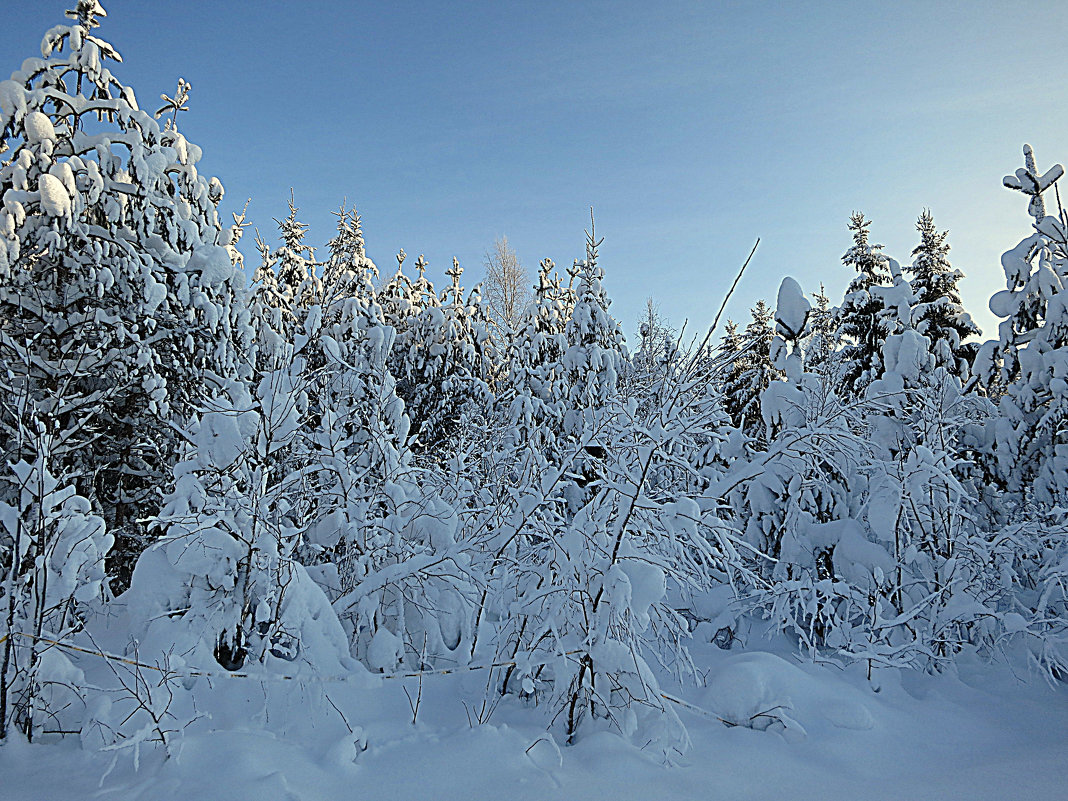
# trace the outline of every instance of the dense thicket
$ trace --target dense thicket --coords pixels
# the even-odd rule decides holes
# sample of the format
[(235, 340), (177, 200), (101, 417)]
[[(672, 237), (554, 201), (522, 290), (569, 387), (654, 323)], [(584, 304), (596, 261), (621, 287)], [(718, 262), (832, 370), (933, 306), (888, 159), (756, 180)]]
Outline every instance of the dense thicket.
[(238, 246), (245, 216), (220, 224), (221, 184), (195, 170), (200, 153), (177, 129), (191, 87), (182, 82), (157, 123), (103, 65), (119, 55), (93, 33), (104, 14), (97, 0), (80, 0), (71, 24), (47, 32), (42, 53), (0, 85), (4, 161), (0, 173), (0, 566), (3, 570), (0, 735), (73, 732), (104, 746), (171, 738), (150, 692), (128, 691), (128, 704), (109, 712), (62, 646), (98, 642), (166, 667), (172, 692), (190, 691), (193, 669), (335, 675), (493, 663), (482, 710), (511, 697), (531, 702), (568, 741), (601, 725), (670, 752), (686, 747), (685, 731), (659, 686), (667, 674), (695, 675), (685, 644), (696, 623), (708, 621), (724, 648), (755, 624), (826, 660), (939, 671), (963, 651), (992, 656), (1012, 645), (1049, 677), (1063, 678), (1068, 662), (1068, 542), (1063, 509), (1068, 483), (1068, 304), (1068, 218), (1046, 212), (1042, 197), (1063, 170), (1038, 174), (1032, 153), (1006, 184), (1029, 195), (1033, 231), (1003, 257), (1007, 288), (990, 301), (1002, 322), (998, 339), (977, 347), (980, 333), (962, 307), (945, 234), (924, 211), (912, 263), (903, 269), (869, 240), (870, 221), (854, 213), (844, 263), (856, 273), (839, 305), (784, 278), (774, 308), (760, 301), (748, 326), (692, 342), (673, 341), (651, 307), (633, 358), (614, 317), (592, 224), (584, 255), (562, 276), (543, 260), (526, 309), (490, 315), (478, 287), (465, 291), (456, 261), (442, 293), (400, 251), (395, 274), (383, 278), (367, 256), (360, 218), (344, 207), (321, 262), (292, 201), (276, 249), (257, 238), (260, 262), (246, 279)]

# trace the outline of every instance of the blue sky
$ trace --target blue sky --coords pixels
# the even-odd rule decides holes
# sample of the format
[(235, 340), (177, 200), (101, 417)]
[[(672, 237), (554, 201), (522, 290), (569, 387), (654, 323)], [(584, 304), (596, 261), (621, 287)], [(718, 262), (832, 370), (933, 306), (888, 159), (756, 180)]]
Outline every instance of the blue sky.
[[(1022, 164), (1021, 145), (1030, 141), (1043, 168), (1068, 158), (1066, 77), (1056, 38), (1068, 27), (1068, 3), (913, 3), (483, 2), (455, 3), (259, 2), (102, 0), (110, 15), (99, 32), (125, 56), (116, 73), (148, 108), (182, 76), (192, 83), (191, 111), (180, 122), (183, 132), (204, 149), (202, 172), (219, 175), (227, 189), (226, 211), (252, 198), (248, 216), (271, 241), (292, 186), (314, 245), (325, 243), (333, 230), (332, 212), (345, 198), (361, 210), (370, 253), (382, 271), (392, 270), (397, 249), (426, 254), (436, 278), (456, 255), (473, 284), (495, 235), (506, 234), (530, 269), (547, 256), (563, 268), (581, 254), (590, 206), (594, 206), (614, 312), (631, 335), (646, 297), (653, 296), (676, 326), (689, 317), (691, 331), (705, 328), (755, 238), (763, 241), (729, 311), (739, 321), (759, 296), (773, 301), (780, 277), (792, 274), (808, 291), (825, 282), (835, 303), (851, 276), (839, 261), (850, 241), (845, 222), (854, 208), (873, 218), (873, 237), (902, 262), (910, 257), (917, 214), (929, 206), (940, 228), (949, 228), (953, 262), (965, 272), (964, 301), (988, 335), (996, 332), (985, 301), (1003, 282), (998, 257), (1028, 231), (1025, 201), (1001, 186), (1001, 178)], [(70, 0), (8, 0), (0, 49), (0, 72), (15, 70), (62, 15)]]

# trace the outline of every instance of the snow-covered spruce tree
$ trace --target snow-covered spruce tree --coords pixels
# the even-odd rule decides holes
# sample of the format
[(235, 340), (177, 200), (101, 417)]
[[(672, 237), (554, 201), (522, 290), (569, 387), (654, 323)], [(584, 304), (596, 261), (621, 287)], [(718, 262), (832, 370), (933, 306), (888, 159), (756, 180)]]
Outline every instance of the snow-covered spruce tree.
[(882, 252), (882, 245), (869, 243), (870, 222), (862, 214), (857, 212), (850, 217), (849, 229), (853, 234), (853, 244), (842, 257), (843, 264), (854, 269), (857, 274), (848, 287), (842, 305), (837, 309), (835, 339), (842, 343), (837, 358), (839, 373), (839, 394), (848, 398), (860, 398), (867, 384), (880, 376), (882, 368), (881, 349), (886, 334), (882, 317), (883, 305), (879, 296), (872, 288), (889, 284), (891, 278), (888, 259)]
[(289, 201), (289, 214), (285, 219), (276, 221), (282, 240), (280, 247), (273, 251), (257, 231), (256, 244), (262, 261), (253, 274), (248, 301), (249, 313), (253, 331), (253, 348), (248, 358), (253, 372), (275, 369), (274, 353), (285, 351), (285, 343), (292, 343), (302, 328), (312, 306), (320, 306), (322, 289), (313, 250), (303, 243), (308, 226), (297, 219), (297, 210), (292, 197)]
[(811, 296), (814, 302), (811, 309), (807, 326), (809, 332), (803, 345), (804, 365), (806, 372), (818, 373), (827, 373), (833, 369), (832, 359), (837, 347), (835, 332), (834, 312), (822, 283), (819, 290)]
[(1060, 207), (1055, 215), (1047, 215), (1042, 195), (1064, 174), (1060, 164), (1039, 175), (1030, 146), (1024, 146), (1025, 166), (1004, 179), (1005, 185), (1028, 194), (1034, 232), (1001, 256), (1007, 286), (990, 299), (990, 310), (1001, 319), (998, 345), (984, 344), (981, 364), (988, 369), (1000, 362), (1003, 393), (999, 403), (1000, 417), (996, 424), (994, 452), (1005, 488), (1018, 493), (1030, 488), (1036, 501), (1046, 506), (1062, 502), (1068, 495), (1068, 445), (1064, 433), (1068, 412), (1068, 293), (1064, 292), (1068, 269), (1068, 218)]
[(731, 420), (735, 419), (736, 410), (731, 404), (731, 399), (726, 395), (725, 388), (736, 383), (741, 371), (741, 337), (737, 324), (731, 319), (727, 319), (724, 325), (724, 332), (714, 348), (706, 348), (706, 367), (710, 375), (714, 377), (717, 388), (724, 396), (724, 403)]
[[(120, 59), (115, 49), (92, 33), (105, 13), (97, 0), (79, 0), (71, 25), (52, 28), (44, 38), (41, 58), (29, 58), (0, 88), (0, 125), (7, 156), (0, 173), (0, 328), (5, 342), (4, 367), (14, 371), (36, 405), (58, 396), (61, 383), (83, 399), (105, 399), (92, 430), (78, 429), (76, 408), (53, 416), (63, 461), (53, 466), (56, 473), (76, 477), (77, 489), (104, 518), (118, 542), (110, 572), (125, 576), (144, 540), (143, 521), (155, 512), (177, 450), (172, 422), (184, 420), (207, 389), (235, 370), (238, 332), (235, 279), (216, 208), (223, 195), (222, 184), (197, 173), (200, 149), (186, 141), (172, 121), (163, 130), (104, 64)], [(3, 436), (4, 459), (16, 463), (34, 456), (9, 451), (20, 438)]]
[(395, 362), (399, 389), (411, 419), (412, 447), (423, 456), (447, 450), (447, 443), (456, 436), (465, 419), (488, 407), (491, 396), (488, 382), (493, 372), (489, 349), (488, 323), (481, 308), (481, 297), (478, 287), (465, 297), (459, 281), (462, 271), (456, 259), (446, 274), (452, 282), (439, 299), (425, 276), (426, 261), (417, 261), (420, 277), (413, 287), (420, 297), (421, 311), (411, 321)]
[(405, 253), (402, 249), (397, 255), (398, 268), (395, 274), (383, 286), (379, 295), (385, 320), (396, 332), (389, 363), (389, 370), (397, 381), (397, 391), (404, 402), (411, 425), (410, 431), (413, 436), (420, 431), (425, 415), (430, 411), (416, 397), (420, 391), (431, 392), (430, 386), (422, 384), (422, 373), (433, 368), (424, 362), (432, 343), (424, 340), (424, 336), (434, 337), (443, 317), (440, 312), (440, 300), (432, 284), (425, 274), (428, 264), (421, 254), (414, 263), (419, 275), (414, 282), (404, 273)]
[(533, 298), (524, 311), (519, 325), (504, 354), (505, 373), (498, 390), (499, 414), (507, 421), (510, 432), (508, 445), (519, 450), (528, 450), (547, 463), (556, 465), (560, 454), (558, 446), (563, 415), (562, 358), (566, 345), (564, 334), (566, 319), (561, 301), (556, 292), (551, 274), (555, 266), (551, 260), (545, 259), (539, 265), (538, 283), (534, 288)]
[(270, 255), (270, 266), (276, 274), (283, 296), (294, 306), (307, 306), (318, 300), (321, 294), (321, 289), (317, 270), (319, 266), (315, 259), (314, 250), (303, 242), (309, 227), (297, 219), (299, 209), (295, 207), (295, 199), (291, 196), (289, 203), (289, 213), (284, 220), (275, 220), (282, 240), (282, 246)]
[(913, 261), (908, 270), (912, 275), (911, 285), (915, 298), (912, 323), (918, 333), (929, 338), (931, 350), (938, 364), (959, 377), (966, 376), (978, 346), (964, 341), (970, 337), (980, 336), (982, 332), (963, 308), (957, 285), (964, 274), (950, 266), (948, 258), (949, 246), (946, 242), (948, 232), (939, 232), (935, 226), (931, 212), (925, 209), (917, 221), (916, 228), (920, 235), (920, 242), (912, 252)]
[(768, 433), (767, 449), (736, 461), (719, 481), (710, 485), (707, 493), (711, 498), (726, 497), (752, 559), (751, 580), (742, 593), (777, 628), (795, 635), (803, 649), (813, 653), (827, 645), (840, 646), (849, 640), (844, 636), (867, 614), (869, 593), (879, 578), (868, 563), (889, 571), (889, 554), (866, 540), (859, 516), (864, 483), (862, 470), (869, 448), (864, 436), (864, 421), (856, 404), (844, 404), (820, 375), (803, 372), (804, 358), (799, 345), (808, 337), (809, 305), (795, 281), (784, 278), (776, 309), (777, 334), (772, 346), (776, 367), (785, 373), (784, 380), (772, 382), (762, 395), (761, 406)]
[(598, 262), (598, 248), (603, 241), (596, 238), (593, 224), (587, 234), (586, 257), (580, 264), (579, 283), (564, 333), (566, 348), (561, 358), (564, 397), (563, 433), (572, 442), (584, 442), (585, 456), (577, 466), (581, 474), (576, 483), (579, 489), (597, 473), (597, 465), (605, 456), (610, 443), (600, 432), (602, 412), (619, 391), (627, 363), (623, 334), (618, 323), (609, 313), (610, 300), (602, 284), (604, 271)]
[(751, 310), (752, 319), (738, 338), (738, 351), (731, 369), (731, 376), (724, 388), (724, 396), (733, 424), (748, 436), (758, 441), (763, 441), (764, 429), (760, 403), (761, 393), (782, 374), (773, 367), (770, 352), (774, 331), (772, 327), (772, 311), (762, 299)]
[[(360, 216), (355, 208), (347, 209), (343, 204), (338, 212), (333, 212), (338, 219), (335, 237), (328, 243), (329, 257), (323, 268), (321, 283), (322, 291), (322, 305), (328, 321), (332, 321), (342, 314), (347, 304), (354, 300), (362, 301), (367, 308), (379, 305), (375, 287), (379, 277), (378, 268), (367, 255)], [(380, 306), (374, 316), (382, 318), (383, 314)]]
[[(394, 346), (399, 355), (400, 342), (408, 337), (408, 330), (412, 319), (420, 312), (422, 301), (413, 283), (404, 271), (404, 264), (407, 259), (407, 255), (403, 249), (396, 254), (397, 270), (383, 285), (377, 295), (382, 308), (384, 321), (396, 331), (397, 341)], [(391, 356), (391, 365), (395, 364), (396, 357)], [(396, 374), (396, 370), (392, 366), (390, 370)]]

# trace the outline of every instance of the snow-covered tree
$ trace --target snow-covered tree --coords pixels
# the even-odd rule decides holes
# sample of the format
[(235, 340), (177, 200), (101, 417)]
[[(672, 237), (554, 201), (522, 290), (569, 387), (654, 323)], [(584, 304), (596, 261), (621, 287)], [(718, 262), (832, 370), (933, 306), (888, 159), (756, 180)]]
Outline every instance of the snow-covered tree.
[(870, 221), (866, 220), (863, 214), (856, 212), (850, 217), (849, 230), (853, 232), (853, 244), (842, 257), (843, 264), (855, 270), (857, 274), (850, 283), (843, 301), (836, 314), (836, 339), (843, 342), (837, 356), (839, 370), (839, 391), (847, 397), (860, 397), (868, 383), (880, 376), (882, 368), (881, 351), (886, 332), (883, 319), (883, 302), (873, 288), (889, 284), (891, 279), (889, 261), (882, 251), (882, 245), (871, 244), (869, 240)]
[[(96, 0), (82, 0), (69, 14), (75, 22), (50, 29), (41, 46), (42, 57), (29, 59), (0, 86), (0, 126), (7, 155), (0, 173), (0, 327), (3, 364), (34, 403), (52, 415), (63, 460), (54, 470), (74, 477), (78, 490), (104, 518), (118, 542), (113, 573), (125, 574), (143, 543), (143, 521), (155, 512), (177, 450), (173, 422), (186, 419), (204, 394), (237, 369), (241, 331), (238, 287), (216, 208), (224, 193), (219, 181), (199, 175), (200, 149), (186, 140), (171, 118), (163, 129), (105, 65), (120, 60), (116, 50), (93, 33), (105, 12)], [(91, 431), (79, 425), (77, 408), (48, 411), (51, 399), (61, 396), (100, 406)], [(33, 456), (9, 450), (18, 437), (0, 438), (6, 460), (16, 462)], [(0, 424), (11, 431), (10, 416)]]
[[(1016, 492), (1032, 486), (1037, 501), (1054, 504), (1068, 492), (1068, 443), (1063, 434), (1068, 416), (1068, 297), (1064, 285), (1068, 272), (1068, 219), (1061, 208), (1056, 216), (1046, 214), (1041, 194), (1064, 174), (1060, 164), (1039, 175), (1030, 146), (1024, 146), (1025, 167), (1005, 179), (1005, 184), (1029, 194), (1034, 232), (1001, 256), (1007, 287), (990, 298), (990, 310), (1003, 319), (999, 327), (999, 342), (995, 349), (1002, 362), (1001, 377), (1004, 387), (996, 430), (995, 453), (1005, 486)], [(991, 346), (984, 346), (983, 365), (996, 366), (998, 359), (990, 357)]]
[(33, 460), (7, 464), (0, 480), (0, 490), (7, 502), (0, 502), (0, 567), (3, 571), (2, 614), (0, 628), (0, 743), (13, 726), (30, 740), (43, 731), (79, 728), (85, 713), (85, 683), (81, 673), (54, 644), (63, 641), (83, 626), (88, 613), (100, 607), (106, 585), (104, 558), (114, 541), (100, 516), (93, 514), (89, 500), (77, 494), (72, 483), (54, 475), (51, 464), (55, 438), (40, 421), (31, 421), (18, 435), (32, 441)]
[(826, 372), (833, 369), (832, 357), (836, 350), (834, 311), (822, 283), (819, 290), (812, 296), (814, 303), (811, 308), (808, 326), (809, 333), (803, 349), (805, 360), (805, 369), (809, 372)]
[(733, 424), (752, 438), (759, 440), (763, 439), (764, 427), (760, 403), (761, 393), (781, 374), (773, 367), (770, 350), (774, 333), (772, 326), (772, 311), (762, 299), (751, 310), (752, 319), (738, 338), (736, 354), (730, 369), (730, 375), (724, 387), (725, 402)]
[(562, 430), (570, 442), (584, 442), (585, 455), (576, 466), (581, 474), (578, 484), (583, 485), (599, 470), (598, 466), (611, 446), (610, 439), (602, 428), (604, 411), (619, 392), (625, 374), (627, 359), (623, 334), (619, 324), (609, 313), (611, 301), (603, 285), (604, 270), (598, 263), (598, 249), (602, 241), (596, 238), (593, 225), (587, 234), (586, 257), (580, 264), (579, 283), (564, 333), (566, 348), (561, 358), (564, 409)]
[(912, 322), (917, 332), (931, 340), (930, 348), (939, 364), (959, 376), (964, 376), (973, 359), (977, 346), (964, 340), (982, 333), (964, 310), (957, 285), (964, 274), (950, 266), (948, 258), (949, 246), (946, 242), (948, 232), (939, 232), (935, 226), (931, 212), (926, 209), (918, 219), (916, 227), (920, 235), (920, 242), (912, 252), (913, 262), (909, 269), (913, 276), (911, 284), (915, 299)]

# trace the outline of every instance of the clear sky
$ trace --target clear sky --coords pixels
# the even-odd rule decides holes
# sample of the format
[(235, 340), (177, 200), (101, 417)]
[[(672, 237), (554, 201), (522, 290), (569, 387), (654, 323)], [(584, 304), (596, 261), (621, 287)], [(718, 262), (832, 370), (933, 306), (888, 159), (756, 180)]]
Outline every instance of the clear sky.
[[(252, 198), (248, 215), (271, 241), (292, 186), (314, 244), (324, 244), (334, 228), (331, 213), (345, 198), (361, 210), (370, 254), (383, 272), (392, 270), (397, 249), (428, 257), (436, 279), (456, 255), (472, 283), (480, 277), (482, 254), (505, 233), (530, 269), (547, 256), (563, 268), (582, 252), (590, 205), (594, 206), (613, 311), (631, 335), (646, 296), (653, 296), (676, 326), (688, 317), (692, 330), (705, 328), (756, 237), (763, 241), (729, 311), (739, 321), (761, 295), (773, 302), (780, 276), (791, 274), (809, 291), (824, 281), (835, 304), (851, 276), (839, 261), (850, 242), (846, 224), (851, 209), (873, 218), (873, 237), (904, 263), (915, 243), (914, 220), (925, 206), (950, 234), (953, 263), (965, 272), (964, 302), (989, 335), (996, 333), (985, 301), (1003, 282), (998, 257), (1029, 231), (1024, 198), (1001, 187), (1001, 177), (1022, 165), (1021, 145), (1030, 141), (1042, 169), (1068, 158), (1068, 79), (1060, 41), (1068, 27), (1068, 2), (771, 3), (753, 2), (357, 2), (321, 0), (241, 2), (102, 0), (110, 16), (99, 31), (126, 59), (115, 71), (147, 109), (182, 76), (192, 83), (191, 111), (179, 121), (185, 135), (204, 149), (202, 172), (219, 175), (227, 189), (226, 212)], [(11, 72), (28, 56), (73, 0), (5, 0), (0, 72)]]

